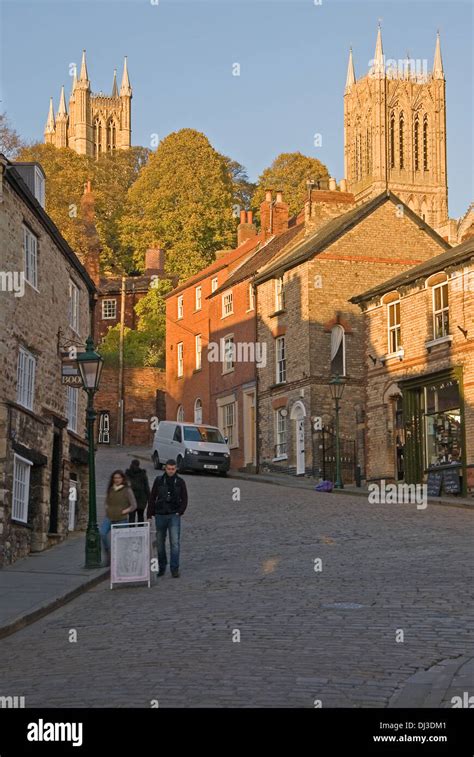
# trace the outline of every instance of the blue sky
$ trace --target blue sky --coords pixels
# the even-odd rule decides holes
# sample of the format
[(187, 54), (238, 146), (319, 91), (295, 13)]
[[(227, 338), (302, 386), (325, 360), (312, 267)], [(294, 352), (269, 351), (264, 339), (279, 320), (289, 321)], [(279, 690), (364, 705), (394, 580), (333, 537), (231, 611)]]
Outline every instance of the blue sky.
[[(473, 99), (472, 62), (473, 6), (471, 2), (394, 2), (322, 0), (321, 6), (310, 0), (220, 0), (216, 2), (181, 0), (62, 0), (54, 2), (13, 0), (1, 2), (1, 110), (6, 110), (17, 130), (28, 140), (41, 140), (51, 94), (57, 108), (61, 83), (70, 91), (69, 63), (79, 63), (82, 47), (87, 49), (88, 70), (93, 91), (110, 92), (114, 66), (121, 72), (124, 54), (128, 56), (132, 93), (132, 143), (149, 146), (153, 133), (161, 137), (187, 126), (204, 132), (215, 148), (244, 164), (252, 180), (281, 152), (298, 150), (321, 159), (338, 180), (343, 177), (343, 94), (349, 48), (352, 44), (357, 77), (364, 75), (374, 51), (377, 23), (381, 19), (385, 58), (404, 58), (408, 50), (412, 58), (426, 60), (431, 70), (437, 28), (440, 32), (447, 87), (448, 172), (450, 216), (457, 217), (464, 212), (473, 194)], [(314, 147), (314, 133), (322, 134), (322, 147)], [(240, 64), (240, 76), (233, 76), (234, 63)]]

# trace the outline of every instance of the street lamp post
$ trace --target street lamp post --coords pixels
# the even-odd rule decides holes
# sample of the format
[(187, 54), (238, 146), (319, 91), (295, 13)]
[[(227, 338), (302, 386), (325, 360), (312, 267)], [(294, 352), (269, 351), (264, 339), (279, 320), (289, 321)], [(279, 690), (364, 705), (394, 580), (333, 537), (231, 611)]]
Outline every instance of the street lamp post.
[(344, 391), (345, 383), (344, 379), (337, 374), (329, 383), (332, 398), (335, 403), (335, 414), (336, 436), (336, 475), (335, 488), (339, 489), (343, 489), (344, 487), (341, 474), (340, 449), (339, 418), (340, 401)]
[(103, 365), (103, 359), (94, 349), (93, 339), (90, 335), (86, 342), (86, 351), (77, 355), (77, 362), (82, 382), (83, 388), (87, 393), (88, 398), (87, 411), (87, 424), (89, 468), (89, 501), (88, 524), (86, 534), (86, 555), (85, 568), (97, 568), (101, 566), (101, 553), (100, 536), (97, 523), (95, 466), (95, 451), (94, 424), (96, 417), (94, 406), (94, 395), (98, 389)]

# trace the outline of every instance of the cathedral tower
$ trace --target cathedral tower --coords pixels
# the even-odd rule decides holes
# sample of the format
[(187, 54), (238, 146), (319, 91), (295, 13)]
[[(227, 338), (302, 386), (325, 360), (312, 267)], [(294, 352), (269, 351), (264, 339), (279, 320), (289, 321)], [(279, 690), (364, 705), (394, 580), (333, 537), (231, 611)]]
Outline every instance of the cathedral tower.
[(69, 115), (67, 112), (64, 87), (61, 92), (59, 108), (55, 119), (52, 98), (44, 134), (45, 142), (60, 147), (68, 147), (79, 153), (97, 158), (102, 153), (111, 152), (117, 149), (129, 149), (131, 145), (131, 108), (132, 90), (129, 79), (127, 62), (125, 58), (120, 94), (117, 85), (116, 71), (114, 73), (112, 91), (111, 95), (92, 93), (88, 76), (85, 51), (83, 51), (80, 73), (74, 72), (73, 84), (69, 102)]
[(344, 98), (344, 129), (345, 173), (348, 191), (354, 193), (357, 202), (362, 202), (389, 188), (435, 229), (442, 229), (448, 221), (447, 193), (445, 81), (438, 33), (436, 42), (433, 69), (428, 73), (426, 63), (407, 58), (399, 60), (384, 60), (381, 31), (379, 26), (374, 57), (365, 76), (356, 81), (352, 54), (350, 50)]

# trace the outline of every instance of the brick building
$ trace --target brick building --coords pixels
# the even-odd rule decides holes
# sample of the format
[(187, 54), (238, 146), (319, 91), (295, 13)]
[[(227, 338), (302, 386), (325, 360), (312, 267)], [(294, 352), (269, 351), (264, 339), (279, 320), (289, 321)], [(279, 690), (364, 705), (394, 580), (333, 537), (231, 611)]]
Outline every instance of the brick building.
[(257, 341), (267, 344), (267, 366), (258, 371), (258, 441), (260, 469), (273, 469), (297, 474), (310, 473), (331, 478), (335, 452), (333, 431), (334, 411), (328, 383), (334, 374), (345, 376), (346, 386), (341, 408), (341, 431), (343, 438), (343, 467), (346, 481), (353, 479), (356, 461), (364, 468), (365, 452), (364, 447), (365, 359), (362, 347), (364, 339), (364, 321), (356, 305), (348, 301), (355, 295), (446, 250), (449, 246), (434, 230), (389, 191), (355, 208), (353, 195), (345, 192), (314, 190), (305, 205), (305, 236), (260, 270), (255, 277), (257, 312)]
[(474, 495), (474, 238), (470, 237), (467, 241), (353, 298), (352, 302), (363, 308), (366, 325), (365, 360), (367, 373), (366, 396), (367, 430), (367, 476), (371, 479), (403, 480), (409, 483), (422, 483), (429, 475), (443, 487), (445, 482), (432, 474), (449, 474), (450, 486), (459, 474), (462, 493)]
[(40, 164), (13, 164), (0, 155), (0, 192), (1, 280), (0, 303), (2, 331), (0, 354), (2, 369), (0, 378), (0, 565), (10, 563), (32, 551), (40, 551), (66, 537), (69, 530), (84, 527), (87, 516), (88, 481), (85, 430), (86, 395), (83, 389), (62, 384), (62, 357), (72, 345), (83, 349), (91, 327), (91, 306), (95, 293), (94, 282), (44, 210), (45, 180)]

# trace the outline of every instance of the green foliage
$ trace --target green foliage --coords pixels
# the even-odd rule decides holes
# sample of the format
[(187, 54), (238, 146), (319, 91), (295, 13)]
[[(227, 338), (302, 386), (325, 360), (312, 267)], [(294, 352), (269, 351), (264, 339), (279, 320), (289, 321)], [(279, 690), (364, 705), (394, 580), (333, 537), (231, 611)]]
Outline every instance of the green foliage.
[(191, 129), (183, 129), (168, 136), (161, 142), (129, 191), (126, 211), (120, 223), (122, 246), (127, 246), (137, 267), (143, 269), (144, 255), (147, 248), (159, 244), (167, 251), (167, 270), (178, 274), (182, 281), (212, 262), (216, 250), (232, 246), (235, 236), (235, 220), (232, 216), (233, 186), (226, 160), (213, 149), (205, 135)]
[(322, 178), (329, 178), (328, 169), (318, 159), (306, 156), (299, 152), (293, 153), (283, 153), (276, 157), (271, 166), (265, 169), (259, 177), (256, 190), (252, 199), (252, 206), (258, 214), (259, 208), (265, 197), (265, 189), (279, 190), (283, 191), (283, 199), (289, 206), (290, 215), (296, 215), (303, 209), (307, 194), (307, 187), (306, 183), (308, 179), (315, 180)]

